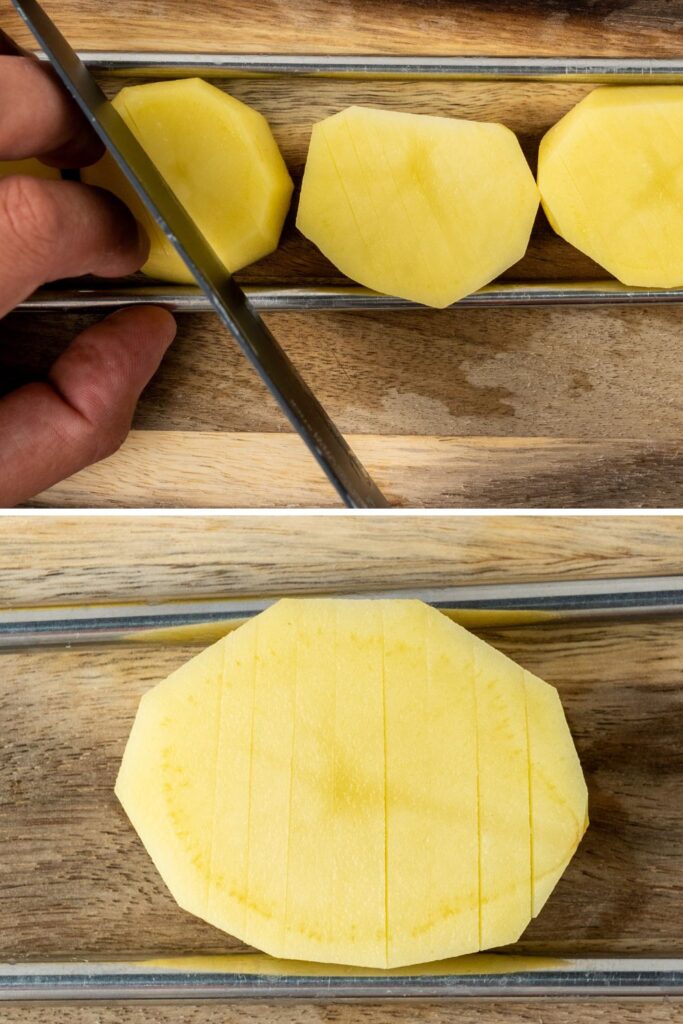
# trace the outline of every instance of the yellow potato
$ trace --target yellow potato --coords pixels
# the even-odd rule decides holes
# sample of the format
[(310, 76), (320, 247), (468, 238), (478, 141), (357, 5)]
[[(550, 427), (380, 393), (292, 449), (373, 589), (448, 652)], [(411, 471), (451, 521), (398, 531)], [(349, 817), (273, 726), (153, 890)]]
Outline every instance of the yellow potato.
[(276, 957), (377, 968), (395, 967), (451, 957), (515, 941), (544, 902), (574, 852), (587, 825), (587, 790), (556, 691), (438, 612), (418, 601), (305, 599), (281, 601), (201, 653), (142, 697), (115, 786), (117, 795), (174, 897), (184, 909)]
[(345, 275), (371, 289), (436, 307), (445, 307), (491, 281), (525, 254), (538, 206), (538, 190), (515, 135), (502, 125), (357, 107), (351, 107), (313, 126), (296, 225)]
[(625, 284), (633, 286), (660, 287), (683, 287), (683, 86), (601, 86), (590, 93), (544, 136), (539, 151), (538, 182), (545, 211), (554, 230)]
[(12, 161), (0, 161), (0, 179), (14, 175), (25, 175), (50, 180), (61, 180), (61, 173), (59, 169), (51, 167), (34, 158), (27, 158), (27, 159)]
[[(234, 272), (275, 250), (291, 200), (292, 182), (266, 119), (258, 112), (201, 79), (184, 79), (126, 87), (111, 101), (228, 270)], [(153, 220), (108, 153), (99, 162), (80, 172), (83, 182), (109, 189), (121, 198), (145, 227), (151, 239), (151, 252), (142, 272), (154, 278), (181, 283), (191, 283), (193, 278), (166, 237)]]

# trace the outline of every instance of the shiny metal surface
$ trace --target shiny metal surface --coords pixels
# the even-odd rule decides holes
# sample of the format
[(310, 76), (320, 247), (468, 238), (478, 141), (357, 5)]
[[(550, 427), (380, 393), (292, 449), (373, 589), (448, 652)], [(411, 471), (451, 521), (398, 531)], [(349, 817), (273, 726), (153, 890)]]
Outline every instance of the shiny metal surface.
[[(471, 80), (514, 80), (610, 82), (683, 82), (683, 60), (618, 58), (521, 58), (415, 56), (403, 57), (343, 55), (279, 55), (159, 53), (84, 51), (79, 56), (92, 71), (146, 77), (205, 75), (214, 77), (273, 76), (287, 75), (354, 78), (358, 79), (414, 77)], [(683, 300), (683, 289), (632, 288), (610, 280), (590, 282), (497, 282), (458, 302), (460, 306), (619, 304), (675, 303)], [(34, 312), (115, 308), (155, 301), (176, 312), (206, 312), (213, 306), (198, 287), (142, 285), (82, 287), (76, 286), (42, 289), (19, 306), (19, 310)], [(258, 311), (337, 310), (386, 310), (415, 308), (415, 304), (352, 285), (295, 287), (274, 285), (244, 288), (251, 304)]]
[[(532, 621), (652, 616), (679, 614), (683, 609), (683, 576), (664, 576), (545, 582), (373, 591), (344, 596), (355, 598), (381, 597), (421, 599), (455, 619), (471, 622), (475, 612), (485, 626), (525, 624)], [(226, 629), (234, 628), (286, 594), (259, 596), (199, 598), (195, 600), (175, 599), (155, 603), (137, 602), (0, 610), (0, 649), (107, 643), (129, 643), (155, 637), (159, 632), (219, 623)]]
[(440, 973), (444, 966), (433, 964), (433, 973), (383, 972), (340, 970), (313, 965), (308, 973), (304, 965), (296, 964), (297, 973), (251, 973), (244, 970), (243, 963), (248, 957), (240, 956), (240, 972), (151, 968), (131, 963), (100, 963), (0, 964), (0, 1001), (65, 1000), (250, 1000), (287, 999), (332, 1001), (344, 999), (432, 999), (561, 997), (646, 997), (683, 995), (683, 959), (570, 959), (551, 961), (538, 957), (539, 968), (533, 969), (534, 958), (527, 958), (528, 967), (481, 973)]
[[(632, 288), (613, 281), (602, 280), (593, 282), (550, 282), (532, 283), (500, 282), (489, 285), (459, 301), (457, 307), (545, 306), (552, 305), (637, 305), (676, 303), (683, 301), (683, 289), (662, 289)], [(194, 286), (168, 285), (98, 285), (90, 287), (81, 285), (41, 289), (18, 306), (16, 311), (33, 312), (104, 310), (153, 302), (176, 312), (208, 312), (213, 308), (204, 293)], [(297, 286), (269, 286), (246, 286), (244, 290), (252, 306), (259, 311), (346, 310), (397, 310), (423, 307), (409, 301), (379, 294), (355, 285), (295, 287)]]
[[(344, 55), (297, 55), (203, 54), (84, 51), (79, 56), (91, 70), (128, 76), (153, 77), (204, 75), (215, 77), (274, 76), (313, 76), (363, 79), (382, 78), (438, 78), (465, 80), (511, 80), (674, 83), (683, 81), (683, 60), (619, 58), (515, 58), (424, 56), (403, 57)], [(683, 299), (683, 289), (637, 289), (608, 280), (593, 282), (497, 282), (462, 300), (458, 305), (472, 306), (678, 303)], [(211, 311), (212, 303), (198, 287), (134, 285), (119, 287), (77, 287), (42, 289), (19, 306), (19, 310), (35, 312), (70, 310), (105, 309), (156, 301), (176, 312)], [(415, 307), (411, 302), (371, 292), (355, 285), (291, 287), (273, 286), (244, 288), (252, 307), (260, 311), (399, 309)]]
[(83, 51), (80, 58), (93, 69), (124, 74), (153, 72), (157, 76), (207, 74), (214, 76), (287, 75), (358, 78), (447, 78), (463, 80), (513, 79), (551, 81), (570, 79), (589, 82), (608, 80), (612, 82), (683, 82), (683, 59), (672, 59), (573, 57), (506, 57), (414, 56), (253, 54), (214, 54)]
[(126, 124), (110, 103), (89, 71), (36, 0), (13, 0), (13, 4), (42, 47), (63, 82), (159, 227), (167, 236), (215, 311), (261, 378), (344, 502), (350, 507), (387, 507), (388, 503), (277, 341), (234, 280), (226, 271), (215, 253)]

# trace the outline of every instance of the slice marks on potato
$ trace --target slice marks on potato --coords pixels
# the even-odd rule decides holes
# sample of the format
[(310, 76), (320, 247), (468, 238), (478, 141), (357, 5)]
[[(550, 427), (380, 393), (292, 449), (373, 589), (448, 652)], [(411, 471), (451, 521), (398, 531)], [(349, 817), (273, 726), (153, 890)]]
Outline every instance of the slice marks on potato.
[(343, 274), (373, 290), (436, 307), (445, 307), (483, 286), (524, 256), (540, 199), (535, 183), (515, 135), (503, 125), (369, 108), (350, 107), (313, 126), (297, 217), (297, 226)]
[(557, 690), (528, 671), (524, 671), (529, 740), (530, 797), (533, 876), (532, 916), (536, 917), (552, 892), (577, 848), (588, 824), (588, 795), (583, 773)]
[(197, 656), (141, 698), (115, 790), (170, 890), (183, 908), (270, 954), (285, 958), (383, 968), (429, 961), (514, 942), (548, 896), (574, 852), (585, 827), (587, 798), (581, 769), (556, 691), (429, 606), (409, 600), (288, 599), (277, 603)]
[[(291, 198), (293, 184), (266, 119), (259, 112), (202, 79), (191, 78), (124, 87), (111, 103), (126, 123), (228, 271), (233, 273), (273, 251), (277, 246)], [(109, 189), (126, 203), (146, 229), (151, 241), (150, 255), (142, 271), (149, 276), (179, 283), (192, 283), (193, 277), (167, 238), (146, 209), (108, 152), (100, 161), (80, 173), (84, 182)]]
[(601, 86), (593, 90), (544, 135), (539, 150), (538, 181), (544, 209), (554, 231), (576, 248), (582, 251), (625, 285), (662, 288), (683, 286), (683, 85)]
[(387, 965), (437, 959), (446, 947), (463, 954), (479, 949), (479, 906), (478, 823), (476, 765), (477, 725), (470, 635), (419, 601), (382, 603), (384, 648), (387, 880)]
[(530, 919), (531, 872), (528, 752), (524, 685), (522, 668), (495, 649), (477, 638), (473, 638), (476, 689), (479, 787), (479, 831), (481, 948), (510, 944), (517, 940)]

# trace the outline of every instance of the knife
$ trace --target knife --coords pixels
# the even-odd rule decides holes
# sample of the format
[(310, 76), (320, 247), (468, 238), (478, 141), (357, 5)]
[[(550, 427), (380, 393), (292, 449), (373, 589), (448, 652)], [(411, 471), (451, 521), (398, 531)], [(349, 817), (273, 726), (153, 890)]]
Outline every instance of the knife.
[(238, 285), (229, 274), (126, 124), (110, 103), (86, 67), (36, 0), (13, 0), (13, 4), (45, 52), (59, 76), (159, 226), (163, 230), (207, 297), (212, 307), (233, 335), (244, 355), (248, 358), (347, 506), (354, 508), (388, 508), (388, 502)]

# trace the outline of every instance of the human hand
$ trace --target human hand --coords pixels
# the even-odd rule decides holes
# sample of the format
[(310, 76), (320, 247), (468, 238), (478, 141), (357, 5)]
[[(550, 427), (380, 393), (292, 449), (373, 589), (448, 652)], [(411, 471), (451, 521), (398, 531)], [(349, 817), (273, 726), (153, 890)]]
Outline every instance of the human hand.
[[(157, 368), (175, 333), (175, 321), (168, 311), (150, 306), (119, 311), (81, 333), (55, 362), (45, 380), (30, 383), (0, 399), (0, 506), (13, 506), (88, 465), (114, 453), (127, 435), (139, 395)], [(128, 209), (109, 193), (77, 183), (13, 176), (0, 180), (0, 319), (44, 282), (88, 273), (113, 278), (137, 271), (146, 260), (149, 242)], [(55, 167), (79, 167), (92, 163), (101, 155), (102, 145), (50, 70), (22, 51), (0, 29), (0, 161), (37, 157)]]

